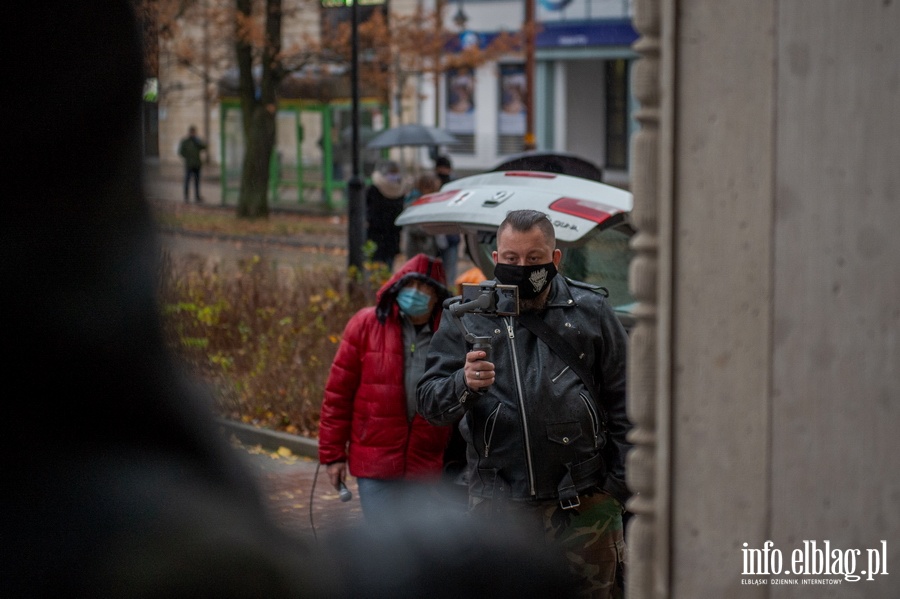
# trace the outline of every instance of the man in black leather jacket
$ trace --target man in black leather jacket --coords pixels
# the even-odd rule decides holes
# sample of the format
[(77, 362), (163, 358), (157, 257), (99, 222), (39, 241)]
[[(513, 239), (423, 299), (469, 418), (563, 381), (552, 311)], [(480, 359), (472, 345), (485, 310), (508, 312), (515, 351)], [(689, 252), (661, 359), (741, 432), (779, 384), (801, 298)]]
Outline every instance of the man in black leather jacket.
[[(425, 374), (417, 388), (418, 410), (432, 423), (451, 424), (463, 416), (459, 427), (467, 443), (467, 472), (470, 513), (489, 515), (488, 522), (507, 515), (537, 526), (571, 556), (570, 565), (582, 579), (587, 597), (611, 597), (617, 572), (624, 560), (622, 514), (628, 494), (624, 481), (624, 459), (629, 446), (625, 436), (630, 427), (625, 411), (627, 335), (600, 288), (556, 275), (561, 258), (552, 223), (544, 213), (531, 210), (511, 211), (498, 228), (495, 275), (497, 283), (516, 285), (519, 289), (520, 316), (508, 316), (462, 313), (462, 329), (473, 336), (490, 336), (490, 359), (482, 350), (473, 350), (451, 315), (446, 314), (431, 343)], [(534, 320), (542, 321), (575, 351), (568, 359), (582, 362), (575, 368), (547, 344), (548, 333), (535, 334)]]

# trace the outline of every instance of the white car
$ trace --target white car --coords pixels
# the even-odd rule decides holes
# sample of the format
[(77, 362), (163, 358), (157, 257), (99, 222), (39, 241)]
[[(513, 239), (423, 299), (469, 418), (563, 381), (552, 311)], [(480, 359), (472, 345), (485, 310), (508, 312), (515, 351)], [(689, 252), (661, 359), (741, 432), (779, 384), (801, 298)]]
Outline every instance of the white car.
[(459, 234), (463, 236), (471, 259), (487, 278), (493, 278), (493, 261), (490, 253), (495, 249), (496, 230), (509, 210), (532, 209), (547, 213), (555, 228), (558, 247), (564, 252), (559, 271), (568, 277), (603, 286), (609, 291), (610, 302), (627, 328), (632, 326), (634, 301), (628, 290), (628, 271), (632, 252), (629, 241), (634, 232), (628, 219), (633, 203), (631, 192), (589, 179), (555, 173), (530, 170), (508, 170), (489, 172), (452, 181), (444, 185), (438, 192), (423, 196), (405, 209), (395, 221), (398, 226), (417, 226), (431, 234)]

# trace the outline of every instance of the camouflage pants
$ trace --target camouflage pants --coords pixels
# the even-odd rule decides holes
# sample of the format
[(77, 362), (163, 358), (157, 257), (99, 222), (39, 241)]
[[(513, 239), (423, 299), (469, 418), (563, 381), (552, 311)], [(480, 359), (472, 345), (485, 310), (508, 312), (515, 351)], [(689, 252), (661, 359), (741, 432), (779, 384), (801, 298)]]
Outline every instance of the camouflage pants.
[(605, 492), (580, 495), (580, 506), (563, 510), (557, 502), (526, 503), (476, 498), (470, 498), (469, 513), (475, 516), (483, 516), (490, 521), (498, 516), (514, 518), (518, 522), (531, 527), (539, 527), (541, 536), (548, 542), (556, 544), (563, 550), (570, 569), (582, 583), (579, 597), (593, 599), (620, 599), (625, 596), (622, 584), (624, 576), (623, 569), (626, 563), (626, 550), (624, 541), (621, 504)]

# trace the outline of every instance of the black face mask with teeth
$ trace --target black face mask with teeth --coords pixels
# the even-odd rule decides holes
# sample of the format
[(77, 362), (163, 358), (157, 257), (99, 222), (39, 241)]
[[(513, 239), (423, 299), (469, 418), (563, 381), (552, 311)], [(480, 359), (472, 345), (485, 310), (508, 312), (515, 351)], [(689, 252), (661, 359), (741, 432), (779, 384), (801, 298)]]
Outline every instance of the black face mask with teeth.
[(556, 267), (552, 261), (545, 264), (526, 266), (503, 264), (495, 264), (494, 275), (498, 283), (517, 286), (520, 299), (532, 299), (538, 296), (550, 283), (557, 273)]

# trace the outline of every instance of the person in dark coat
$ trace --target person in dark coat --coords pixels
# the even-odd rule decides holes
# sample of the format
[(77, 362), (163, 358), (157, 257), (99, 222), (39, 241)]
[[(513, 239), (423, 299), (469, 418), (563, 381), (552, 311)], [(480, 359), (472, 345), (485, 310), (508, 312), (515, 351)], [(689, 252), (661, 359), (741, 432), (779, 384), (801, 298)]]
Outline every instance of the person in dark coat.
[[(547, 542), (565, 548), (573, 572), (582, 580), (584, 597), (608, 599), (616, 597), (627, 560), (622, 516), (630, 493), (625, 482), (625, 457), (631, 445), (626, 436), (631, 428), (626, 412), (627, 333), (606, 298), (604, 289), (558, 275), (563, 252), (556, 245), (555, 227), (545, 212), (513, 209), (497, 227), (494, 276), (497, 283), (518, 287), (519, 315), (502, 316), (488, 313), (463, 313), (459, 322), (446, 313), (429, 347), (427, 369), (416, 390), (419, 413), (434, 425), (458, 423), (467, 445), (467, 463), (463, 474), (468, 486), (470, 516), (483, 519), (486, 528), (500, 516), (515, 514), (545, 533)], [(469, 336), (487, 338), (490, 352), (473, 348)]]
[[(453, 282), (456, 280), (459, 251), (459, 247), (461, 239), (460, 234), (441, 234), (434, 237), (437, 250), (437, 254), (443, 261), (447, 275), (448, 281)], [(439, 179), (442, 186), (451, 181), (453, 177), (453, 170), (452, 163), (449, 157), (445, 155), (439, 155), (435, 160), (434, 172)]]
[(394, 261), (401, 250), (400, 243), (402, 228), (395, 225), (395, 220), (403, 210), (405, 197), (409, 190), (408, 182), (404, 180), (399, 165), (393, 161), (385, 161), (378, 165), (372, 175), (372, 183), (366, 191), (367, 238), (377, 246), (371, 260), (386, 264), (389, 269), (393, 269)]
[(207, 149), (207, 144), (198, 137), (196, 126), (189, 126), (188, 135), (180, 141), (179, 148), (179, 154), (183, 160), (185, 169), (184, 180), (184, 201), (189, 203), (189, 192), (192, 181), (196, 203), (201, 203), (200, 187), (202, 163), (201, 152)]

